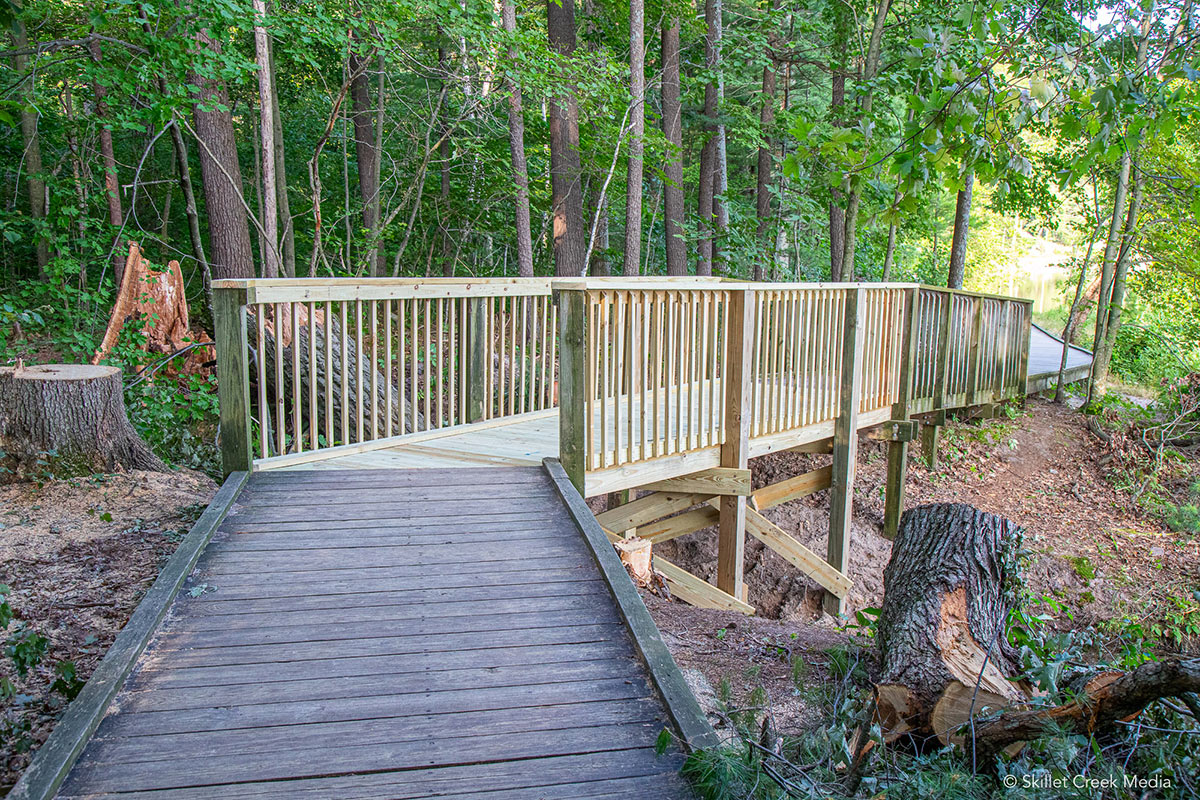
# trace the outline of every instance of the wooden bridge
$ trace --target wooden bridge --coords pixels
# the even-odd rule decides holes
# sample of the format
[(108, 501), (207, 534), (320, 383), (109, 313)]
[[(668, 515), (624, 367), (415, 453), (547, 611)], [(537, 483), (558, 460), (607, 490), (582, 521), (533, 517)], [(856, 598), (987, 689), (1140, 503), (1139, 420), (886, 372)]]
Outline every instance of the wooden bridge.
[[(223, 458), (229, 478), (13, 792), (13, 798), (406, 797), (683, 797), (680, 751), (716, 741), (608, 541), (633, 536), (658, 542), (716, 527), (720, 562), (712, 584), (656, 556), (654, 563), (676, 596), (693, 604), (751, 612), (741, 574), (745, 533), (758, 538), (827, 590), (827, 609), (837, 614), (851, 583), (846, 574), (857, 442), (863, 434), (890, 442), (885, 531), (894, 533), (902, 507), (908, 443), (920, 433), (928, 449), (950, 409), (987, 410), (1048, 382), (1050, 370), (1029, 375), (1029, 364), (1057, 366), (1062, 344), (1031, 326), (1029, 301), (906, 284), (751, 284), (716, 280), (229, 280), (214, 284)], [(828, 553), (813, 553), (762, 515), (765, 508), (830, 488)], [(786, 449), (833, 453), (830, 466), (752, 491), (750, 458)], [(609, 509), (594, 517), (582, 498), (608, 493)], [(1067, 366), (1070, 380), (1091, 361), (1081, 350)], [(663, 730), (675, 736), (665, 756), (654, 753)]]

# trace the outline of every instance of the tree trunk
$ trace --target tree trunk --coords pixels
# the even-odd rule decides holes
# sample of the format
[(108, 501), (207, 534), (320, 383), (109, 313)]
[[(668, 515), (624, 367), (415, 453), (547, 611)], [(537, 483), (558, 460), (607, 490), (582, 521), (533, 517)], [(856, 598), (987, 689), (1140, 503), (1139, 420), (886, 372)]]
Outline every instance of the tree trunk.
[(636, 276), (640, 273), (641, 252), (644, 134), (645, 130), (644, 27), (644, 0), (630, 0), (630, 93), (632, 105), (627, 180), (626, 217), (624, 245), (624, 276)]
[(756, 186), (756, 206), (757, 228), (756, 233), (761, 252), (760, 256), (755, 260), (754, 273), (754, 280), (761, 281), (766, 280), (765, 263), (771, 251), (771, 243), (769, 239), (770, 225), (772, 216), (770, 190), (773, 171), (773, 141), (771, 137), (771, 131), (774, 125), (774, 111), (776, 87), (776, 73), (774, 63), (769, 63), (763, 68), (762, 83), (762, 104), (760, 112), (760, 129), (763, 142), (757, 152)]
[(359, 193), (362, 206), (363, 225), (368, 238), (367, 259), (369, 273), (373, 278), (383, 275), (385, 270), (384, 257), (379, 243), (381, 206), (379, 175), (380, 160), (376, 135), (375, 114), (383, 112), (378, 109), (373, 112), (367, 70), (369, 55), (360, 55), (355, 49), (361, 42), (356, 32), (349, 54), (348, 67), (352, 76), (350, 89), (351, 115), (354, 132)]
[(960, 723), (974, 713), (1022, 702), (1027, 697), (1008, 678), (1016, 671), (1016, 655), (1003, 636), (1015, 588), (1021, 578), (1017, 555), (1023, 532), (1015, 523), (961, 504), (935, 504), (913, 508), (904, 514), (884, 577), (884, 598), (879, 625), (880, 668), (877, 681), (879, 721), (888, 737), (893, 739), (906, 733), (922, 739), (937, 736), (946, 742)]
[[(843, 267), (845, 224), (845, 209), (841, 206), (842, 192), (834, 187), (829, 207), (829, 228), (831, 281), (838, 282), (843, 279)], [(845, 91), (845, 76), (840, 64), (834, 64), (834, 70), (831, 80), (831, 116), (834, 125), (840, 125), (840, 113), (844, 105)], [(844, 38), (841, 45), (843, 62), (845, 57)]]
[[(515, 223), (516, 227), (518, 272), (519, 277), (534, 277), (531, 231), (531, 218), (528, 179), (528, 171), (524, 140), (523, 97), (521, 87), (510, 77), (507, 82), (509, 91), (508, 106), (509, 139), (513, 178), (516, 191)], [(517, 28), (514, 0), (502, 0), (502, 27), (508, 34), (515, 34)], [(508, 49), (509, 62), (516, 63), (518, 54), (514, 46)]]
[(589, 260), (588, 273), (593, 276), (609, 276), (611, 272), (608, 252), (610, 245), (609, 218), (608, 199), (597, 194), (588, 204), (589, 211), (585, 219), (594, 219), (591, 253)]
[[(556, 275), (561, 276), (581, 276), (584, 272), (588, 238), (583, 217), (582, 174), (578, 124), (578, 106), (573, 83), (566, 75), (559, 75), (562, 83), (549, 100), (549, 130), (550, 138), (553, 229), (553, 241)], [(574, 0), (547, 0), (548, 39), (553, 50), (561, 56), (570, 57), (574, 52), (576, 44)]]
[[(704, 85), (704, 128), (706, 137), (701, 150), (698, 183), (698, 246), (697, 275), (708, 276), (713, 274), (715, 215), (714, 197), (716, 192), (718, 149), (717, 120), (719, 113), (717, 83), (713, 80)], [(706, 70), (711, 74), (718, 70), (718, 46), (719, 24), (716, 20), (718, 11), (718, 0), (705, 0), (705, 14), (706, 32), (704, 49)]]
[(726, 197), (728, 189), (727, 142), (725, 123), (720, 119), (720, 110), (724, 108), (724, 78), (722, 57), (723, 21), (723, 0), (712, 0), (714, 7), (712, 18), (712, 32), (714, 56), (714, 70), (716, 74), (716, 95), (715, 100), (716, 118), (714, 162), (714, 189), (713, 206), (714, 230), (712, 250), (713, 268), (720, 273), (727, 273), (728, 269), (721, 254), (721, 246), (728, 228), (729, 215)]
[(664, 216), (666, 271), (671, 276), (685, 276), (687, 269), (686, 245), (683, 228), (685, 212), (683, 190), (680, 60), (680, 23), (678, 18), (672, 18), (664, 22), (662, 33), (662, 52), (663, 72), (661, 94), (662, 98), (663, 128), (667, 146), (664, 193)]
[(1082, 316), (1082, 311), (1086, 306), (1084, 295), (1084, 288), (1087, 283), (1087, 278), (1090, 262), (1096, 239), (1094, 235), (1089, 238), (1088, 247), (1081, 266), (1081, 272), (1069, 310), (1068, 317), (1063, 330), (1063, 345), (1062, 349), (1055, 394), (1053, 402), (1061, 405), (1065, 400), (1065, 388), (1063, 379), (1067, 364), (1072, 340)]
[(272, 124), (275, 147), (275, 169), (279, 217), (282, 228), (282, 265), (284, 274), (288, 277), (296, 278), (295, 230), (290, 210), (284, 140), (277, 83), (272, 41), (268, 38), (268, 47), (271, 71)]
[(1134, 244), (1138, 234), (1138, 220), (1145, 177), (1140, 174), (1135, 180), (1129, 201), (1121, 248), (1113, 274), (1111, 291), (1108, 303), (1107, 319), (1103, 339), (1096, 341), (1093, 346), (1092, 385), (1091, 396), (1103, 396), (1123, 309), (1126, 286), (1126, 278)]
[[(116, 232), (121, 228), (124, 219), (111, 129), (104, 123), (108, 116), (108, 108), (106, 100), (107, 88), (98, 82), (92, 82), (92, 88), (95, 100), (95, 112), (99, 127), (98, 133), (104, 177), (105, 195), (109, 222)], [(120, 287), (124, 262), (119, 239), (115, 239), (112, 246), (113, 251), (112, 258), (116, 285)], [(88, 49), (91, 60), (98, 66), (102, 63), (102, 51), (99, 41), (93, 40), (88, 43)]]
[(974, 172), (970, 171), (966, 176), (964, 188), (958, 191), (956, 202), (956, 209), (949, 264), (947, 286), (953, 289), (962, 289), (965, 278), (965, 263), (974, 178)]
[[(30, 212), (35, 228), (35, 256), (39, 274), (44, 274), (49, 262), (49, 242), (39, 229), (47, 214), (46, 186), (42, 178), (43, 166), (38, 127), (38, 117), (33, 99), (35, 88), (33, 76), (24, 74), (28, 71), (28, 56), (18, 55), (13, 58), (14, 70), (22, 84), (27, 80), (29, 101), (21, 104), (20, 121), (24, 151), (24, 167)], [(25, 50), (29, 47), (25, 23), (18, 18), (13, 20), (13, 39), (17, 50)]]
[[(867, 137), (869, 140), (870, 118), (873, 106), (873, 92), (871, 86), (878, 71), (883, 31), (891, 0), (879, 0), (869, 41), (867, 53), (863, 66), (862, 81), (867, 87), (860, 104), (860, 117), (863, 130), (868, 131)], [(843, 278), (851, 281), (855, 280), (856, 270), (855, 259), (857, 239), (857, 224), (861, 202), (862, 188), (865, 178), (850, 181), (850, 189), (845, 216), (844, 251), (842, 262), (842, 270)]]
[(27, 367), (0, 368), (0, 439), (6, 452), (17, 460), (18, 472), (47, 459), (54, 474), (77, 475), (135, 469), (169, 471), (167, 466), (151, 451), (129, 423), (124, 404), (121, 372), (117, 367), (80, 365), (44, 365)]
[[(209, 228), (212, 275), (216, 279), (254, 277), (253, 254), (242, 190), (241, 173), (228, 97), (223, 83), (213, 78), (191, 75), (189, 81), (200, 88), (194, 112), (194, 123), (199, 146), (201, 171), (206, 204), (205, 210)], [(196, 36), (199, 46), (220, 56), (220, 44), (203, 31)]]
[(253, 0), (255, 22), (253, 26), (258, 77), (260, 150), (262, 190), (262, 203), (260, 212), (265, 244), (260, 255), (262, 259), (262, 275), (269, 278), (278, 277), (281, 272), (278, 229), (278, 213), (274, 125), (272, 110), (274, 103), (270, 53), (270, 38), (264, 26), (266, 14), (266, 0)]

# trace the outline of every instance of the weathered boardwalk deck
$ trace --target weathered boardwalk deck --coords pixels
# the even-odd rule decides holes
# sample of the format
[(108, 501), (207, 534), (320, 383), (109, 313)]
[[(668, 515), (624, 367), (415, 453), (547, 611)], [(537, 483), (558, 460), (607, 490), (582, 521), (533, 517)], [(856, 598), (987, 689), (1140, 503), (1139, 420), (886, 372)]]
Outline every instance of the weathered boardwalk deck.
[(61, 798), (444, 798), (689, 797), (677, 747), (657, 757), (655, 740), (680, 712), (711, 735), (686, 689), (672, 697), (680, 678), (602, 533), (580, 526), (578, 500), (563, 494), (550, 467), (252, 474), (60, 789)]

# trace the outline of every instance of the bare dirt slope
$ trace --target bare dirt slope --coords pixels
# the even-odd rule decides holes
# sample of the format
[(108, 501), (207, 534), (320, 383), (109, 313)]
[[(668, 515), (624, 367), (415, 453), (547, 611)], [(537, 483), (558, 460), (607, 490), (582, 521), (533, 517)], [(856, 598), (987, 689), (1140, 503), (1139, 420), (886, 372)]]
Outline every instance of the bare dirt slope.
[(200, 473), (181, 471), (168, 473), (135, 471), (130, 473), (0, 486), (0, 582), (10, 587), (9, 603), (16, 618), (8, 631), (10, 635), (22, 624), (48, 640), (47, 652), (23, 680), (15, 673), (11, 658), (0, 658), (0, 679), (11, 680), (17, 693), (11, 698), (0, 697), (0, 795), (15, 781), (28, 762), (30, 749), (44, 741), (65, 704), (66, 696), (49, 690), (56, 677), (55, 666), (63, 661), (73, 662), (78, 680), (86, 680), (184, 535), (216, 491), (213, 481)]

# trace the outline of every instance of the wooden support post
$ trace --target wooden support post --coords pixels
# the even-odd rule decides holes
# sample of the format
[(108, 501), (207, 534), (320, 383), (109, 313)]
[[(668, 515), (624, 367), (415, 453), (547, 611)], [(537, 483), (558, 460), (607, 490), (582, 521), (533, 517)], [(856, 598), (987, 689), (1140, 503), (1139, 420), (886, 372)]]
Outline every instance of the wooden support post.
[[(911, 397), (917, 352), (917, 312), (920, 298), (918, 289), (907, 290), (908, 313), (905, 318), (898, 396), (892, 410), (892, 419), (908, 421), (910, 415), (909, 402)], [(908, 440), (889, 441), (883, 534), (887, 539), (894, 539), (899, 527), (899, 523), (903, 508), (908, 456)]]
[[(864, 337), (864, 316), (859, 312), (865, 309), (865, 288), (847, 289), (843, 328), (838, 415), (835, 422), (832, 483), (830, 497), (831, 501), (827, 561), (836, 570), (844, 575), (849, 569), (849, 547), (858, 439), (857, 430), (863, 378), (863, 361), (861, 347)], [(840, 615), (843, 610), (843, 599), (827, 591), (824, 601), (825, 610), (832, 615)]]
[(558, 310), (559, 332), (559, 420), (560, 424), (559, 459), (568, 476), (580, 494), (586, 496), (584, 481), (587, 461), (586, 444), (587, 427), (591, 422), (587, 417), (586, 389), (587, 383), (587, 290), (558, 289), (554, 295)]
[(1032, 301), (1024, 301), (1023, 308), (1022, 331), (1020, 349), (1020, 362), (1019, 375), (1016, 385), (1016, 393), (1021, 399), (1022, 406), (1027, 398), (1028, 390), (1028, 376), (1032, 319)]
[[(725, 407), (720, 467), (748, 469), (751, 395), (750, 372), (754, 334), (755, 295), (753, 290), (742, 289), (730, 291), (727, 314), (726, 349), (724, 368)], [(722, 496), (720, 502), (718, 550), (717, 588), (735, 598), (744, 598), (743, 571), (747, 498), (743, 496)]]
[[(213, 307), (219, 405), (219, 427), (223, 474), (227, 477), (233, 472), (250, 470), (253, 461), (251, 431), (247, 321), (246, 308), (247, 292), (246, 288), (214, 288), (213, 293)], [(265, 359), (265, 354), (259, 352), (257, 357)]]
[(486, 396), (487, 375), (490, 365), (486, 363), (487, 339), (489, 332), (487, 328), (487, 305), (493, 298), (477, 297), (468, 299), (466, 306), (467, 319), (464, 328), (466, 335), (466, 372), (467, 376), (466, 397), (467, 422), (479, 422), (485, 420), (488, 401)]

